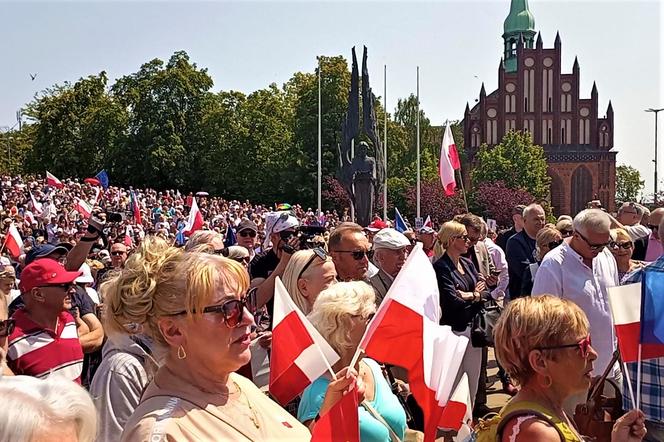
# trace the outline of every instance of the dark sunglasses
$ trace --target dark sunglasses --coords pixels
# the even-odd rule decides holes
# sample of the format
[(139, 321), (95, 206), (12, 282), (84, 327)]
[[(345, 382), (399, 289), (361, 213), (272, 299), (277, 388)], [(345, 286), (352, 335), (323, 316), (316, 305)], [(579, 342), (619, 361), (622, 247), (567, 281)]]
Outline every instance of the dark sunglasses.
[(352, 255), (353, 259), (358, 260), (358, 261), (364, 258), (365, 255), (370, 261), (373, 258), (374, 254), (374, 250), (367, 250), (349, 251), (339, 250), (335, 252), (342, 253), (348, 253)]
[(582, 234), (578, 231), (574, 232), (579, 235), (586, 243), (591, 250), (594, 251), (602, 250), (603, 249), (611, 243), (609, 242), (601, 244), (596, 244), (590, 243), (588, 239)]
[(623, 242), (619, 243), (619, 242), (612, 241), (608, 246), (612, 249), (616, 249), (621, 248), (626, 250), (632, 248), (633, 246), (632, 242), (630, 241)]
[(460, 235), (462, 236), (457, 236), (453, 239), (461, 239), (465, 242), (469, 242), (470, 240), (469, 236), (467, 235)]
[(10, 335), (13, 331), (15, 327), (15, 320), (13, 319), (8, 319), (6, 320), (0, 321), (0, 337), (6, 337)]
[(293, 231), (283, 231), (278, 233), (282, 241), (287, 241), (292, 237), (297, 235), (297, 232)]
[(39, 286), (39, 287), (45, 288), (43, 287), (59, 288), (68, 291), (73, 288), (75, 288), (76, 284), (74, 283), (65, 283), (61, 284), (50, 284)]
[(315, 247), (312, 249), (313, 255), (307, 262), (298, 275), (298, 280), (302, 278), (303, 273), (309, 268), (316, 258), (317, 258), (324, 262), (327, 261), (328, 255), (324, 249), (320, 247)]
[(651, 230), (654, 231), (658, 231), (659, 227), (658, 225), (650, 225), (646, 226)]
[(585, 360), (588, 356), (592, 344), (590, 334), (587, 337), (578, 342), (573, 344), (569, 344), (554, 346), (540, 347), (536, 349), (541, 350), (549, 350), (558, 349), (571, 348), (578, 347), (582, 356)]
[(560, 246), (563, 242), (562, 238), (561, 240), (549, 242), (548, 244), (548, 248), (551, 249), (553, 249), (559, 246)]
[(561, 236), (562, 234), (563, 238), (565, 238), (570, 236), (573, 235), (574, 231), (572, 230), (562, 230), (561, 232)]
[[(251, 304), (250, 306), (251, 300), (249, 296), (245, 296), (240, 299), (231, 299), (221, 304), (204, 307), (201, 313), (221, 313), (226, 324), (230, 328), (236, 328), (242, 321), (245, 308), (251, 312), (253, 311)], [(176, 316), (186, 314), (186, 310), (180, 312), (167, 315), (169, 316)], [(195, 310), (191, 313), (196, 314)]]
[(110, 255), (115, 256), (120, 256), (124, 254), (126, 254), (126, 252), (120, 251), (115, 251), (110, 253), (112, 254)]
[(237, 233), (242, 237), (252, 237), (252, 238), (256, 237), (257, 233), (255, 231), (251, 230), (244, 230)]

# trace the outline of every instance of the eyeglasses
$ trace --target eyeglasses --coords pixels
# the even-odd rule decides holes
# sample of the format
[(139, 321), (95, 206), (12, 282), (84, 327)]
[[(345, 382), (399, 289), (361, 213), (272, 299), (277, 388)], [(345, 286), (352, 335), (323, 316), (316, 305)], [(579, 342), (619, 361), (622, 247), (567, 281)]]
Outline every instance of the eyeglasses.
[(250, 237), (255, 238), (257, 234), (256, 232), (252, 230), (247, 229), (242, 231), (241, 230), (238, 234), (242, 237)]
[(453, 239), (461, 239), (465, 242), (467, 242), (471, 241), (468, 235), (460, 235), (462, 236), (457, 236)]
[(126, 252), (124, 251), (115, 251), (111, 252), (111, 255), (114, 256), (120, 256), (126, 254)]
[(573, 235), (574, 231), (572, 230), (563, 230), (560, 232), (563, 237), (564, 238), (568, 237), (572, 235)]
[(549, 350), (558, 349), (571, 348), (578, 347), (580, 351), (582, 358), (586, 359), (588, 357), (590, 349), (592, 344), (590, 334), (587, 337), (578, 342), (573, 344), (569, 344), (554, 346), (540, 347), (536, 349), (541, 350)]
[(282, 241), (288, 241), (289, 239), (297, 234), (297, 232), (293, 231), (287, 231), (289, 230), (285, 231), (279, 232), (279, 235)]
[(211, 254), (226, 256), (228, 255), (228, 253), (227, 249), (223, 248), (225, 249), (215, 249), (211, 251)]
[(68, 291), (76, 287), (75, 283), (64, 283), (62, 284), (50, 284), (39, 286), (40, 287), (45, 288), (49, 287), (54, 288), (59, 288)]
[(373, 258), (374, 254), (374, 250), (371, 249), (369, 250), (348, 251), (340, 250), (335, 251), (338, 253), (347, 253), (352, 254), (353, 259), (358, 260), (362, 260), (365, 256), (370, 260)]
[(6, 320), (0, 321), (0, 337), (6, 337), (10, 335), (13, 331), (15, 327), (15, 320), (13, 319), (8, 319)]
[(368, 323), (374, 318), (375, 314), (375, 312), (373, 312), (366, 316), (360, 315), (351, 315), (352, 318), (360, 318), (366, 321), (366, 323)]
[(620, 248), (625, 249), (629, 249), (633, 247), (632, 241), (628, 241), (620, 243), (613, 241), (609, 243), (609, 247), (612, 249), (616, 249)]
[(658, 231), (659, 227), (658, 225), (650, 225), (650, 223), (647, 227), (652, 231)]
[(309, 268), (316, 258), (318, 258), (323, 262), (327, 261), (328, 256), (325, 250), (320, 247), (312, 247), (313, 254), (299, 273), (297, 280), (301, 279), (304, 272)]
[(562, 238), (561, 240), (549, 242), (547, 246), (548, 246), (549, 249), (553, 249), (559, 246), (563, 243), (563, 242)]
[[(221, 304), (204, 307), (201, 313), (221, 313), (226, 324), (230, 328), (236, 328), (242, 321), (245, 308), (251, 312), (252, 312), (251, 300), (249, 296), (245, 296), (240, 299), (231, 299)], [(187, 313), (185, 310), (177, 313), (166, 315), (169, 316), (179, 316)], [(191, 313), (195, 314), (197, 313), (194, 309)]]
[(601, 244), (594, 244), (590, 242), (589, 241), (585, 236), (578, 231), (574, 232), (579, 235), (586, 243), (591, 250), (594, 251), (602, 250), (603, 249), (611, 243), (609, 242)]

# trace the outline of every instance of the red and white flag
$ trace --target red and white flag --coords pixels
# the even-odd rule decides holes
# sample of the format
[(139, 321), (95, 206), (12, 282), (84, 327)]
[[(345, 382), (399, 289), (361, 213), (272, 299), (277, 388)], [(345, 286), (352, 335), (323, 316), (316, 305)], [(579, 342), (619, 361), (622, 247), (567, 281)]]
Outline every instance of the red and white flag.
[(92, 210), (93, 208), (91, 204), (86, 201), (82, 199), (77, 199), (77, 204), (76, 202), (75, 210), (79, 212), (83, 217), (85, 219), (89, 218), (91, 216)]
[[(610, 305), (622, 362), (638, 362), (638, 350), (640, 339), (641, 303), (641, 283), (620, 286), (611, 287), (608, 291)], [(664, 357), (664, 345), (652, 344), (642, 344), (642, 360)]]
[(382, 362), (401, 367), (407, 370), (410, 388), (417, 402), (423, 411), (425, 423), (425, 441), (434, 441), (438, 429), (444, 427), (443, 413), (454, 386), (468, 342), (468, 338), (455, 335), (449, 326), (439, 326), (440, 311), (439, 295), (435, 272), (422, 248), (422, 244), (418, 242), (397, 276), (373, 319), (369, 324), (359, 347), (368, 356)]
[(352, 390), (341, 398), (337, 403), (332, 406), (328, 412), (322, 415), (313, 428), (311, 442), (339, 442), (360, 441), (358, 403), (358, 398), (355, 390)]
[(428, 215), (422, 227), (428, 227), (432, 229), (433, 229), (433, 224), (431, 219)]
[(125, 232), (124, 243), (127, 247), (131, 247), (133, 244), (133, 238), (132, 240), (133, 234), (133, 230), (130, 225), (126, 225)]
[(33, 207), (33, 211), (36, 215), (40, 215), (43, 211), (43, 205), (35, 199), (34, 195), (30, 191), (31, 202)]
[(60, 189), (64, 187), (64, 184), (57, 178), (49, 172), (48, 171), (46, 172), (47, 178), (47, 184), (50, 186), (56, 187), (56, 188)]
[(446, 404), (441, 416), (440, 427), (456, 431), (455, 441), (466, 441), (472, 435), (472, 402), (467, 374), (464, 372), (453, 393), (449, 400)]
[(3, 248), (6, 248), (10, 253), (12, 257), (16, 258), (20, 256), (23, 250), (23, 241), (20, 234), (15, 226), (12, 222), (8, 230)]
[(28, 226), (32, 226), (33, 224), (37, 224), (37, 221), (34, 215), (31, 211), (26, 210), (24, 213), (24, 223)]
[(188, 218), (187, 223), (184, 229), (184, 234), (189, 236), (196, 231), (201, 229), (204, 223), (202, 215), (197, 205), (196, 198), (192, 198), (192, 203)]
[(456, 147), (450, 127), (449, 122), (446, 127), (441, 145), (441, 150), (439, 162), (439, 175), (446, 195), (453, 195), (456, 187), (455, 174), (455, 170), (460, 169), (460, 163)]
[(294, 303), (283, 284), (280, 278), (276, 278), (275, 285), (272, 339), (272, 350), (270, 364), (270, 373), (269, 390), (272, 395), (280, 404), (285, 405), (298, 396), (308, 386), (327, 371), (339, 360), (339, 356), (335, 352)]

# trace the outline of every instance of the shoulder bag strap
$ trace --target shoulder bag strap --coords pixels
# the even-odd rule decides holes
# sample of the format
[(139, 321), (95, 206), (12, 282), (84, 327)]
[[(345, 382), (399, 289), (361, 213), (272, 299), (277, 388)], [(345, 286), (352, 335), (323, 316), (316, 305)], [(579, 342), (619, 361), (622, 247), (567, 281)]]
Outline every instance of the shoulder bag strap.
[(536, 418), (546, 422), (556, 430), (560, 438), (561, 442), (564, 442), (566, 439), (563, 433), (558, 427), (554, 421), (547, 416), (537, 411), (530, 409), (523, 409), (519, 410), (515, 410), (502, 417), (499, 423), (497, 429), (497, 434), (499, 441), (502, 436), (502, 431), (509, 421), (516, 417), (526, 415), (532, 415)]
[(360, 405), (364, 407), (373, 417), (384, 425), (389, 431), (390, 437), (391, 442), (401, 442), (401, 440), (392, 429), (388, 423), (384, 419), (371, 405), (367, 400), (363, 400)]
[(588, 400), (593, 400), (603, 391), (603, 387), (607, 377), (612, 370), (620, 355), (618, 350), (613, 352), (613, 356), (609, 364), (602, 375), (594, 385), (592, 390), (588, 393)]

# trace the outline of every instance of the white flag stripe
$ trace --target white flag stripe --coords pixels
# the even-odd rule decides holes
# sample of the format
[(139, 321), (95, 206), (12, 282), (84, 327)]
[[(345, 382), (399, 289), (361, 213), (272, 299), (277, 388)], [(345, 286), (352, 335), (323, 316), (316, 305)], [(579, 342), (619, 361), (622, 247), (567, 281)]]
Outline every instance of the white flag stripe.
[(619, 325), (640, 322), (641, 304), (641, 283), (637, 283), (627, 285), (612, 287), (608, 289), (609, 301), (613, 318), (614, 324)]
[[(446, 405), (452, 391), (453, 385), (462, 364), (464, 355), (469, 344), (469, 339), (464, 336), (458, 336), (459, 339), (454, 350), (450, 355), (448, 371), (448, 376), (455, 372), (455, 376), (449, 382), (441, 382), (446, 379), (442, 377), (438, 388), (436, 398), (441, 406)], [(463, 376), (468, 377), (464, 371)], [(468, 381), (466, 379), (466, 385), (468, 385)]]
[(315, 344), (310, 346), (306, 349), (296, 358), (295, 363), (303, 372), (312, 383), (321, 376), (321, 367), (323, 372), (327, 371), (327, 366), (321, 366), (321, 354)]
[(70, 322), (65, 325), (65, 326), (61, 334), (60, 339), (78, 339), (77, 327), (76, 326), (75, 322)]
[(16, 360), (33, 351), (37, 350), (50, 344), (55, 341), (50, 334), (44, 331), (34, 335), (21, 338), (15, 341), (9, 345), (7, 356), (12, 360)]

